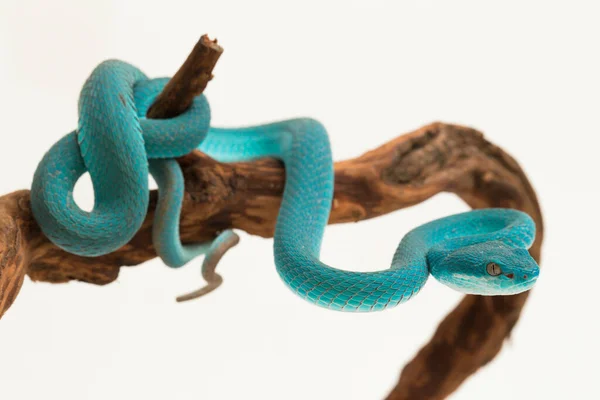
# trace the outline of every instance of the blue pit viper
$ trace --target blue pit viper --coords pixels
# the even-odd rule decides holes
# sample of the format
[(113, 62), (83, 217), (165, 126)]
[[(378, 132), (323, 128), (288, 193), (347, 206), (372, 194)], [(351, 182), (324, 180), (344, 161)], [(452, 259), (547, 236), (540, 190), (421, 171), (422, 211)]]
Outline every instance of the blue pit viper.
[[(148, 173), (157, 181), (159, 197), (153, 228), (153, 243), (159, 256), (169, 267), (180, 267), (203, 253), (209, 259), (215, 245), (234, 233), (224, 231), (213, 242), (183, 245), (179, 237), (179, 219), (184, 190), (183, 174), (175, 159), (198, 149), (222, 162), (244, 161), (273, 156), (284, 162), (286, 178), (283, 197), (276, 223), (274, 238), (274, 256), (276, 268), (283, 281), (299, 296), (317, 305), (335, 310), (362, 312), (382, 310), (403, 303), (420, 291), (430, 274), (445, 285), (467, 294), (496, 295), (516, 294), (530, 289), (538, 279), (539, 267), (527, 251), (535, 238), (535, 224), (526, 213), (509, 209), (482, 209), (449, 216), (425, 224), (407, 233), (398, 246), (389, 269), (371, 272), (351, 272), (327, 266), (319, 260), (320, 249), (333, 198), (334, 172), (330, 143), (324, 126), (312, 119), (301, 118), (252, 127), (229, 129), (210, 127), (210, 108), (204, 95), (197, 96), (189, 109), (178, 117), (163, 120), (145, 119), (146, 112), (169, 79), (148, 79), (139, 69), (122, 61), (108, 60), (97, 66), (85, 83), (80, 93), (78, 129), (66, 135), (45, 154), (34, 175), (31, 192), (31, 205), (35, 217), (45, 235), (56, 245), (68, 252), (89, 257), (99, 256), (114, 251), (127, 243), (140, 227), (146, 215), (149, 201)], [(91, 212), (80, 209), (74, 201), (73, 192), (76, 182), (87, 171), (91, 176), (96, 202)]]

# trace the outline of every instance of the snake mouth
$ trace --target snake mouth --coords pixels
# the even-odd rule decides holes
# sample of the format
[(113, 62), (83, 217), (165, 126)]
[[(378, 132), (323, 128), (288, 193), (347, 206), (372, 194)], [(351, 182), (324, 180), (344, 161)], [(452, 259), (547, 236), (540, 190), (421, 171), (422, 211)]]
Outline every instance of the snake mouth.
[(512, 287), (518, 291), (514, 294), (519, 293), (531, 289), (536, 282), (538, 277), (536, 276), (538, 275), (530, 275), (532, 276), (528, 279), (524, 281), (517, 283)]

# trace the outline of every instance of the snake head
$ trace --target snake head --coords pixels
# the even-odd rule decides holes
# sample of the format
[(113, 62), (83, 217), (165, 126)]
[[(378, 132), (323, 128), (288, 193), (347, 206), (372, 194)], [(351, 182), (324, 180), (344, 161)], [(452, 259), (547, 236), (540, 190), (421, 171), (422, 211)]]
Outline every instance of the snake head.
[(438, 281), (454, 289), (467, 294), (490, 295), (506, 295), (517, 294), (529, 290), (535, 283), (539, 274), (539, 267), (526, 249), (512, 247), (500, 241), (494, 241), (470, 245), (454, 250), (448, 251), (444, 257), (433, 257), (428, 260), (431, 273)]

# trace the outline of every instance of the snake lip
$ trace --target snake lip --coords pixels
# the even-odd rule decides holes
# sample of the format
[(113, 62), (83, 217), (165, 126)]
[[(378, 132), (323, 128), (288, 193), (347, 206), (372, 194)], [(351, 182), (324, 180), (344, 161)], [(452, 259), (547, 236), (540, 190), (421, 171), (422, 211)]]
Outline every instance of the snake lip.
[(513, 287), (517, 288), (527, 287), (531, 288), (536, 283), (537, 279), (537, 277), (536, 277), (526, 281), (525, 281), (518, 283)]

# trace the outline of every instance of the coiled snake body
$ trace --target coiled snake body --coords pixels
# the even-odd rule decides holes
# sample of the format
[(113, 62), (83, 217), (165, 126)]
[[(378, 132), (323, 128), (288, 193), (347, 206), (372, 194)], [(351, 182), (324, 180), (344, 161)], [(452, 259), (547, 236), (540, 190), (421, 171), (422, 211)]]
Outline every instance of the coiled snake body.
[[(411, 298), (423, 287), (430, 273), (444, 284), (465, 293), (490, 295), (518, 293), (530, 289), (536, 281), (540, 269), (527, 251), (535, 238), (534, 222), (525, 213), (507, 209), (485, 209), (454, 215), (425, 224), (409, 232), (398, 246), (389, 269), (375, 272), (353, 272), (332, 268), (319, 261), (320, 246), (328, 219), (333, 196), (334, 174), (332, 157), (327, 133), (321, 124), (311, 119), (296, 119), (254, 127), (234, 129), (210, 128), (210, 108), (203, 94), (197, 97), (188, 111), (173, 119), (153, 120), (145, 119), (146, 112), (168, 79), (149, 79), (135, 67), (112, 59), (99, 65), (82, 88), (79, 105), (79, 127), (55, 144), (44, 156), (35, 173), (31, 193), (32, 210), (37, 221), (51, 241), (66, 251), (84, 256), (98, 256), (115, 250), (127, 243), (143, 223), (148, 207), (148, 172), (153, 175), (159, 187), (159, 199), (153, 230), (153, 241), (158, 254), (170, 267), (180, 267), (201, 253), (210, 256), (214, 245), (232, 232), (226, 231), (212, 243), (182, 245), (179, 238), (179, 216), (184, 187), (182, 173), (175, 159), (197, 148), (220, 161), (241, 161), (271, 156), (283, 160), (286, 168), (286, 183), (275, 230), (274, 245), (275, 264), (282, 279), (297, 294), (315, 304), (332, 309), (348, 311), (372, 311), (394, 306)], [(77, 181), (88, 170), (95, 191), (95, 205), (91, 212), (82, 211), (73, 200), (73, 190)]]

